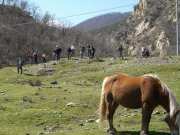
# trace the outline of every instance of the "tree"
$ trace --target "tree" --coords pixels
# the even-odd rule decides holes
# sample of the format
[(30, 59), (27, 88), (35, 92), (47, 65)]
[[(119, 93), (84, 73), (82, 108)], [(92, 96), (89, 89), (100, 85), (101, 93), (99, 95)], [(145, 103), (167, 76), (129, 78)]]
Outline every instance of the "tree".
[(5, 0), (1, 0), (1, 4), (4, 5), (5, 4)]
[(21, 9), (22, 10), (26, 10), (26, 12), (29, 7), (29, 4), (27, 0), (21, 0), (20, 3), (20, 5), (19, 5)]

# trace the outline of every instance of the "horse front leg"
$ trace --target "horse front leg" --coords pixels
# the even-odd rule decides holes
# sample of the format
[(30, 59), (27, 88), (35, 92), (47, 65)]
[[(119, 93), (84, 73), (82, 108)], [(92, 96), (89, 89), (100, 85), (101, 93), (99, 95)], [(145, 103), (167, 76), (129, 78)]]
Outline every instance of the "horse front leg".
[(140, 135), (148, 135), (149, 129), (149, 124), (151, 117), (152, 111), (153, 113), (154, 108), (149, 105), (146, 103), (144, 103), (142, 109), (142, 127)]

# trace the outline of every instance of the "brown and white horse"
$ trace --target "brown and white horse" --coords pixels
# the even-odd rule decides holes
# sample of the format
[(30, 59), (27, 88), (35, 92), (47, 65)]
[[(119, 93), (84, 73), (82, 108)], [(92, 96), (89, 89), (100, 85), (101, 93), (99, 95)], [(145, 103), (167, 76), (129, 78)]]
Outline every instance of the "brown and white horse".
[(180, 124), (180, 115), (179, 104), (178, 104), (176, 99), (172, 94), (168, 88), (156, 75), (152, 75), (150, 74), (137, 77), (126, 75), (128, 74), (118, 74), (116, 75), (110, 76), (105, 78), (103, 82), (102, 89), (100, 105), (100, 117), (99, 115), (100, 122), (104, 119), (108, 120), (107, 121), (108, 130), (109, 134), (114, 135), (115, 135), (116, 131), (116, 130), (113, 125), (113, 116), (118, 105), (121, 105), (127, 108), (134, 109), (142, 108), (142, 124), (141, 135), (146, 135), (148, 134), (148, 130), (149, 124), (153, 110), (159, 105), (160, 105), (165, 109), (168, 114), (168, 115), (164, 120), (169, 126), (170, 130), (176, 135), (180, 135), (180, 130), (179, 132)]

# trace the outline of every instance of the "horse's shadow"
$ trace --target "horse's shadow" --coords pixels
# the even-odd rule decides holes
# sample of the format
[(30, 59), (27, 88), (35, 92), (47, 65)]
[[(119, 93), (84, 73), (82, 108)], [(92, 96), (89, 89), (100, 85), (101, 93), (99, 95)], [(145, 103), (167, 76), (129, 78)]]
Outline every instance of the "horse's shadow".
[[(117, 132), (116, 135), (138, 135), (141, 133), (138, 131), (120, 131), (122, 132)], [(150, 133), (149, 131), (149, 135), (170, 135), (170, 133), (160, 132), (151, 131)]]

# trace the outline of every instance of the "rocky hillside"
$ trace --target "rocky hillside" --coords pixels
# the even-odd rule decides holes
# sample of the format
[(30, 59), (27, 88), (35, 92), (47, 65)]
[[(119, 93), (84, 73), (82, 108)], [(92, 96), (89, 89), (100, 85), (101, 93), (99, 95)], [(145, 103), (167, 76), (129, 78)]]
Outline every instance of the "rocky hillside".
[(134, 10), (128, 18), (128, 19), (120, 23), (110, 27), (104, 29), (98, 32), (100, 36), (101, 35), (107, 35), (107, 39), (112, 45), (122, 44), (127, 48), (127, 52), (132, 55), (136, 55), (140, 53), (140, 49), (143, 45), (144, 46), (148, 47), (151, 52), (151, 54), (156, 55), (164, 56), (165, 55), (174, 55), (176, 52), (176, 18), (176, 8), (175, 6), (176, 4), (174, 0), (163, 0), (159, 1), (155, 0), (140, 0), (139, 5), (138, 3), (135, 7), (134, 5)]
[(130, 15), (130, 12), (123, 13), (117, 12), (113, 13), (110, 13), (101, 15), (87, 20), (79, 24), (74, 27), (75, 29), (79, 29), (83, 30), (82, 29), (86, 31), (87, 30), (95, 30), (100, 29), (106, 26), (112, 25), (125, 19)]

